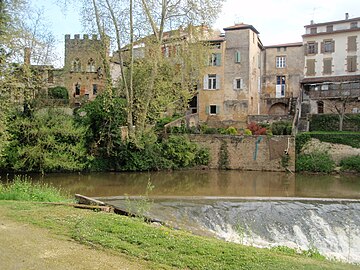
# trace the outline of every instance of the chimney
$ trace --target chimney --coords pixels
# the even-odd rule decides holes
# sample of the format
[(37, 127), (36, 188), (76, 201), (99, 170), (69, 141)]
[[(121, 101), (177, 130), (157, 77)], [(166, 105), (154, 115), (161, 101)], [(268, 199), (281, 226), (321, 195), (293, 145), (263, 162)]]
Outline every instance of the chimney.
[(314, 20), (311, 20), (310, 23), (312, 26), (314, 24)]
[(29, 65), (30, 65), (31, 51), (32, 50), (28, 47), (27, 46), (24, 50), (24, 64)]
[(345, 20), (348, 20), (349, 18), (349, 13), (345, 13)]

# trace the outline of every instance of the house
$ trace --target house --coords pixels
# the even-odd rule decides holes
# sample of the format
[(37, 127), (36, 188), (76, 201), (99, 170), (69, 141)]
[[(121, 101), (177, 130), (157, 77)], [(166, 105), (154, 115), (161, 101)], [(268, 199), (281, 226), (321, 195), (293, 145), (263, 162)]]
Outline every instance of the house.
[(320, 23), (311, 22), (310, 24), (305, 26), (305, 33), (303, 36), (303, 41), (305, 57), (304, 79), (300, 81), (303, 95), (301, 110), (301, 116), (304, 117), (308, 114), (337, 113), (342, 110), (348, 113), (356, 113), (360, 112), (360, 72), (359, 68), (360, 52), (359, 46), (360, 38), (360, 17), (352, 18), (346, 13), (343, 20)]
[(273, 116), (278, 115), (293, 115), (300, 92), (300, 82), (303, 78), (304, 62), (304, 55), (302, 41), (297, 43), (293, 43), (273, 45), (264, 47), (263, 56), (263, 63), (262, 84), (261, 99), (260, 114)]
[(245, 127), (247, 123), (247, 118), (249, 114), (258, 114), (260, 110), (261, 72), (261, 54), (263, 46), (259, 38), (259, 32), (251, 25), (241, 23), (230, 27), (224, 28), (225, 33), (215, 38), (206, 41), (210, 43), (211, 49), (208, 65), (204, 72), (198, 93), (198, 110), (199, 122), (214, 127), (226, 127), (231, 126), (240, 127)]

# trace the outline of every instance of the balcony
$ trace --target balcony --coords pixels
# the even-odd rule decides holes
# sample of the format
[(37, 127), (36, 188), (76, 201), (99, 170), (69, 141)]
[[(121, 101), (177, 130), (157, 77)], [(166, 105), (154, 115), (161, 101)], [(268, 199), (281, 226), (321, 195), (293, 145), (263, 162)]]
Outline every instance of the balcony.
[(360, 88), (355, 88), (357, 89), (351, 89), (331, 90), (310, 90), (309, 93), (309, 97), (312, 99), (325, 99), (344, 98), (344, 97), (359, 98), (360, 96)]

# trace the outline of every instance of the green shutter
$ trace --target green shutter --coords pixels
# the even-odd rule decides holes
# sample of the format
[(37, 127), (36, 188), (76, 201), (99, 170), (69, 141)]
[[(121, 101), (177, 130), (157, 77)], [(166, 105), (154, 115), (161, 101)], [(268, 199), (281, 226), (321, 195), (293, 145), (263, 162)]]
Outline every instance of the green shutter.
[(206, 106), (205, 111), (208, 116), (210, 113), (210, 107), (208, 106)]
[(221, 64), (221, 53), (217, 53), (216, 56), (216, 66), (220, 66)]
[(220, 106), (218, 105), (216, 105), (216, 113), (217, 115), (220, 114)]

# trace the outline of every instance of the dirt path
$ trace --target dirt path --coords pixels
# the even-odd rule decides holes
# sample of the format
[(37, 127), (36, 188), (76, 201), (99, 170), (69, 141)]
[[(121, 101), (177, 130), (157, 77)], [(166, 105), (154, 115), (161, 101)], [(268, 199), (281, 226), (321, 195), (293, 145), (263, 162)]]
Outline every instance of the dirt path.
[(0, 270), (28, 269), (44, 270), (73, 269), (127, 269), (131, 270), (136, 269), (149, 269), (147, 266), (132, 260), (124, 255), (114, 254), (109, 253), (102, 250), (96, 250), (86, 246), (77, 243), (68, 238), (56, 236), (50, 233), (45, 229), (37, 228), (30, 225), (15, 222), (6, 218), (0, 212)]

